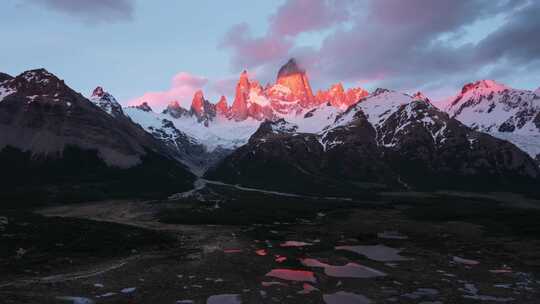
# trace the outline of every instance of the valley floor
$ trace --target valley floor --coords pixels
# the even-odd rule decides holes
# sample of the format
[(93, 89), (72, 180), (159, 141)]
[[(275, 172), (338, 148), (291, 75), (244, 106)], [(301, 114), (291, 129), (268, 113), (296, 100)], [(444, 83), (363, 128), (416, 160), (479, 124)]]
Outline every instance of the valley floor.
[(290, 196), (239, 189), (225, 185), (209, 184), (194, 191), (167, 201), (112, 201), (49, 207), (35, 212), (7, 210), (0, 212), (0, 303), (9, 303), (290, 303), (537, 303), (540, 296), (540, 211), (536, 201), (510, 195), (472, 195), (460, 193), (412, 194), (387, 193), (358, 200), (334, 200)]

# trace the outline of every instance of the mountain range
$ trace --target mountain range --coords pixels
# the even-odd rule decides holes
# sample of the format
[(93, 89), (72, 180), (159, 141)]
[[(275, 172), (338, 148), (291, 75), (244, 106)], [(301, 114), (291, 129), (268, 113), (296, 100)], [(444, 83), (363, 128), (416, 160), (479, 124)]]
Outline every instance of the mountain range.
[(43, 69), (25, 71), (15, 78), (5, 74), (0, 75), (0, 165), (4, 171), (0, 180), (0, 198), (5, 202), (31, 201), (36, 203), (50, 201), (77, 201), (83, 199), (98, 199), (128, 196), (153, 196), (165, 192), (190, 188), (194, 179), (193, 175), (178, 157), (176, 151), (170, 149), (123, 114), (113, 97), (98, 89), (94, 93), (93, 100), (108, 100), (98, 105), (72, 90), (61, 80)]
[(43, 69), (24, 72), (16, 78), (0, 73), (0, 163), (18, 176), (1, 182), (13, 199), (30, 192), (55, 199), (65, 199), (62, 195), (83, 189), (89, 196), (167, 194), (189, 189), (196, 176), (263, 189), (334, 196), (345, 196), (375, 190), (427, 190), (508, 191), (535, 192), (540, 178), (540, 92), (513, 89), (488, 79), (465, 85), (460, 92), (438, 107), (420, 92), (411, 95), (386, 89), (378, 89), (370, 93), (361, 88), (346, 89), (339, 83), (313, 94), (307, 72), (293, 58), (279, 69), (275, 83), (262, 86), (245, 71), (240, 74), (232, 104), (223, 96), (215, 103), (208, 101), (202, 91), (195, 92), (189, 110), (173, 100), (162, 113), (155, 113), (147, 103), (123, 108), (114, 97), (98, 86), (88, 99), (72, 90), (61, 80)]

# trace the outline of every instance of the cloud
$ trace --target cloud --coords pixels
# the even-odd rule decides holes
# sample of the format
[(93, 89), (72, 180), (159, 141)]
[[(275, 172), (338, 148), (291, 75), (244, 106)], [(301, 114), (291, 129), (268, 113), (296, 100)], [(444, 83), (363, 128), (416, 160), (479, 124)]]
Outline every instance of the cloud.
[(160, 91), (146, 92), (141, 96), (128, 101), (126, 104), (130, 106), (142, 104), (142, 102), (146, 102), (155, 110), (159, 111), (166, 107), (171, 101), (178, 101), (180, 105), (186, 108), (190, 107), (193, 96), (196, 90), (203, 88), (208, 82), (206, 78), (194, 75), (184, 72), (180, 72), (173, 77), (170, 88), (164, 91)]
[[(287, 2), (279, 8), (275, 14), (270, 17), (270, 31), (276, 35), (295, 36), (301, 33), (325, 29), (336, 24), (348, 19), (349, 12), (344, 5), (339, 5), (337, 1), (323, 0), (295, 0)], [(344, 4), (346, 0), (341, 0)]]
[(290, 49), (293, 45), (292, 41), (284, 37), (273, 34), (262, 37), (253, 37), (248, 24), (242, 23), (234, 26), (227, 32), (220, 46), (226, 48), (233, 50), (232, 64), (236, 67), (241, 69), (246, 68), (252, 68), (287, 56)]
[(132, 18), (134, 9), (134, 0), (25, 0), (27, 3), (41, 6), (82, 20), (89, 23), (96, 23), (105, 22), (103, 23), (117, 22), (129, 20)]
[[(224, 95), (224, 96), (228, 96), (230, 98), (234, 98), (235, 89), (239, 79), (239, 75), (233, 75), (235, 76), (231, 76), (213, 81), (211, 85), (210, 86), (211, 92), (219, 96)], [(228, 102), (231, 103), (232, 101)]]
[(499, 60), (503, 59), (516, 62), (527, 64), (534, 60), (540, 60), (540, 40), (535, 38), (540, 32), (540, 3), (536, 2), (529, 5), (524, 6), (508, 16), (505, 25), (478, 43), (476, 59), (480, 62)]
[[(228, 46), (232, 51), (231, 63), (237, 68), (241, 63), (248, 67), (253, 66), (263, 69), (294, 56), (303, 61), (312, 79), (319, 83), (341, 81), (408, 90), (425, 89), (439, 92), (441, 88), (456, 87), (479, 78), (497, 76), (503, 81), (511, 79), (502, 73), (525, 73), (535, 71), (540, 57), (540, 40), (534, 38), (540, 29), (540, 2), (527, 0), (456, 0), (452, 1), (398, 0), (346, 1), (310, 1), (288, 0), (269, 19), (269, 29), (264, 36), (256, 37), (249, 36), (249, 47), (243, 44)], [(264, 58), (253, 56), (261, 41), (286, 42), (285, 47), (272, 55)], [(316, 33), (323, 37), (321, 45), (299, 47), (297, 36), (308, 32)], [(249, 27), (243, 24), (243, 30), (248, 31)], [(314, 12), (309, 11), (308, 7), (314, 7)]]
[(287, 57), (294, 45), (293, 38), (302, 33), (317, 31), (348, 21), (349, 15), (347, 8), (342, 4), (351, 2), (347, 0), (289, 0), (277, 10), (275, 14), (269, 17), (269, 28), (266, 34), (260, 37), (253, 37), (249, 25), (245, 23), (238, 24), (231, 27), (224, 37), (219, 47), (228, 49), (232, 51), (232, 58), (231, 62), (234, 69), (255, 68), (265, 64), (280, 62)]

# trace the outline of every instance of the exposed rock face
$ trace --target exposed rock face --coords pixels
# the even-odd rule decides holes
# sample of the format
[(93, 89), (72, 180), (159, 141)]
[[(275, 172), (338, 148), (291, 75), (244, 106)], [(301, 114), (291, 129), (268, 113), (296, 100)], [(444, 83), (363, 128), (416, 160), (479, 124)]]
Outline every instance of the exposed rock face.
[(357, 103), (362, 99), (368, 96), (369, 92), (363, 89), (358, 87), (353, 87), (355, 88), (351, 88), (346, 91), (347, 103), (347, 107), (348, 107)]
[(172, 101), (174, 102), (169, 103), (167, 107), (163, 112), (163, 114), (167, 114), (174, 118), (180, 118), (189, 115), (189, 111), (185, 108), (181, 107), (177, 101)]
[(298, 101), (301, 106), (305, 108), (315, 105), (315, 101), (311, 87), (305, 70), (299, 67), (295, 59), (291, 58), (286, 64), (281, 67), (277, 75), (276, 84), (283, 86), (289, 89), (290, 93), (287, 97), (287, 101)]
[(437, 189), (464, 189), (476, 191), (495, 190), (500, 187), (522, 191), (532, 191), (539, 180), (540, 170), (531, 158), (510, 143), (470, 129), (439, 110), (424, 99), (386, 90), (379, 90), (335, 118), (330, 116), (326, 126), (313, 133), (304, 133), (306, 126), (290, 124), (283, 121), (265, 122), (251, 138), (248, 144), (238, 149), (207, 174), (211, 178), (220, 179), (228, 182), (292, 192), (313, 193), (313, 189), (325, 195), (342, 195), (353, 194), (367, 187), (432, 190)]
[(216, 112), (215, 105), (210, 103), (209, 101), (205, 99), (202, 90), (198, 90), (194, 95), (191, 106), (190, 110), (191, 114), (195, 115), (199, 121), (204, 123), (206, 125), (216, 116)]
[[(194, 117), (205, 126), (209, 126), (216, 116), (228, 119), (232, 122), (242, 122), (248, 120), (262, 121), (278, 119), (284, 117), (291, 117), (305, 114), (322, 103), (328, 103), (337, 108), (344, 110), (368, 95), (367, 91), (360, 88), (352, 88), (345, 91), (341, 84), (334, 85), (329, 91), (320, 91), (317, 97), (313, 96), (307, 74), (292, 58), (278, 72), (276, 83), (263, 87), (255, 80), (250, 79), (247, 71), (241, 72), (235, 91), (235, 97), (231, 106), (229, 107), (226, 99), (223, 95), (215, 105), (205, 99), (202, 90), (197, 91), (194, 95), (189, 113), (177, 105), (171, 103), (164, 112), (176, 119)], [(148, 111), (149, 107), (145, 104), (141, 104), (142, 109)]]
[(318, 104), (325, 103), (329, 103), (333, 106), (340, 109), (345, 110), (350, 106), (355, 104), (363, 98), (364, 98), (370, 94), (368, 92), (360, 88), (352, 88), (346, 91), (341, 83), (333, 85), (328, 91), (318, 91), (315, 98)]
[(229, 108), (227, 102), (227, 100), (225, 96), (221, 96), (218, 102), (215, 107), (216, 109), (216, 114), (219, 116), (224, 117), (228, 117), (229, 115)]
[(123, 111), (121, 106), (112, 95), (105, 91), (104, 91), (102, 87), (98, 86), (93, 92), (90, 98), (91, 101), (110, 115), (116, 117), (124, 115)]
[(147, 102), (144, 102), (139, 105), (133, 106), (136, 108), (146, 112), (152, 112), (152, 108), (149, 106)]
[(307, 74), (303, 69), (299, 67), (295, 60), (291, 59), (286, 64), (282, 66), (278, 73), (275, 84), (263, 87), (257, 82), (249, 79), (247, 71), (243, 71), (237, 84), (235, 98), (232, 106), (229, 110), (228, 116), (236, 121), (243, 121), (249, 118), (261, 121), (266, 119), (273, 120), (283, 117), (299, 115), (308, 111), (322, 103), (329, 103), (333, 106), (343, 110), (356, 103), (363, 98), (368, 95), (368, 92), (360, 88), (352, 88), (346, 91), (341, 84), (334, 85), (329, 91), (319, 91), (317, 96), (313, 95), (309, 82)]
[[(181, 187), (188, 188), (193, 177), (183, 166), (174, 159), (174, 153), (151, 136), (124, 115), (113, 116), (71, 89), (61, 80), (43, 69), (25, 72), (3, 84), (2, 88), (11, 88), (12, 93), (3, 97), (0, 103), (0, 164), (8, 167), (13, 166), (11, 160), (18, 159), (20, 167), (17, 175), (20, 179), (16, 188), (28, 186), (28, 191), (37, 187), (48, 193), (47, 186), (60, 186), (53, 178), (60, 174), (70, 186), (81, 183), (78, 187), (83, 190), (86, 185), (98, 182), (100, 189), (115, 192), (115, 184), (119, 187), (125, 187), (128, 180), (132, 182), (132, 178), (124, 179), (124, 172), (131, 172), (134, 177), (146, 170), (154, 170), (147, 166), (150, 161), (170, 168), (161, 173), (156, 173), (155, 180), (160, 180), (165, 188), (172, 179), (181, 178), (175, 181)], [(50, 175), (51, 180), (43, 180), (39, 183), (28, 185), (35, 179), (24, 175), (36, 174), (40, 179)], [(74, 167), (63, 167), (63, 162), (75, 165)], [(154, 189), (156, 185), (149, 185), (147, 190)], [(88, 167), (84, 166), (85, 161), (93, 164)], [(145, 188), (141, 188), (134, 192), (144, 192)], [(13, 181), (5, 181), (10, 186)], [(99, 90), (95, 93), (101, 94)]]
[(240, 78), (236, 87), (235, 98), (231, 108), (231, 116), (234, 120), (239, 121), (247, 119), (248, 115), (248, 104), (249, 94), (251, 87), (248, 77), (247, 71), (243, 71), (240, 76)]
[(430, 103), (431, 101), (421, 92), (416, 92), (416, 93), (412, 95), (413, 100), (417, 100), (424, 101)]
[(476, 130), (488, 133), (496, 137), (510, 141), (532, 156), (540, 159), (540, 105), (540, 96), (532, 91), (514, 89), (491, 80), (482, 80), (472, 83), (466, 84), (462, 89), (449, 103), (445, 110), (449, 115)]

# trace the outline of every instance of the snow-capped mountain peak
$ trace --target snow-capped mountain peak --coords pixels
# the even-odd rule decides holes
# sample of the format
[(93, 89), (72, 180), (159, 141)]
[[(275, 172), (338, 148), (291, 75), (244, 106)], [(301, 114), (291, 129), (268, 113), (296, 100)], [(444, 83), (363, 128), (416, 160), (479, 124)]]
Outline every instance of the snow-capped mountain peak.
[(143, 102), (140, 104), (132, 107), (138, 109), (144, 112), (153, 112), (152, 108), (149, 106), (147, 102)]
[(99, 86), (95, 88), (91, 96), (92, 98), (96, 97), (99, 98), (105, 95), (105, 92), (101, 86)]
[(58, 80), (58, 78), (46, 70), (47, 69), (39, 68), (41, 69), (36, 69), (23, 72), (22, 74), (17, 77), (18, 78), (22, 78), (29, 82), (44, 84), (48, 83), (52, 80)]
[(478, 92), (479, 93), (491, 92), (496, 91), (502, 91), (510, 88), (505, 85), (497, 82), (493, 80), (480, 80), (475, 82), (469, 83), (463, 86), (461, 94), (464, 94), (472, 90), (474, 90)]
[(430, 99), (427, 97), (421, 92), (417, 92), (411, 96), (415, 100), (420, 100), (428, 102), (430, 102)]
[(500, 83), (488, 80), (483, 80), (465, 85), (459, 94), (453, 98), (445, 110), (449, 115), (476, 130), (489, 133), (494, 136), (510, 141), (535, 158), (540, 154), (540, 95), (532, 91), (515, 89)]
[(113, 96), (107, 92), (100, 86), (97, 86), (94, 90), (90, 98), (90, 102), (91, 101), (110, 115), (116, 117), (124, 114), (121, 106)]
[(168, 104), (168, 106), (163, 110), (163, 114), (169, 115), (173, 118), (178, 118), (189, 115), (189, 111), (181, 106), (178, 102), (179, 101), (173, 101)]

